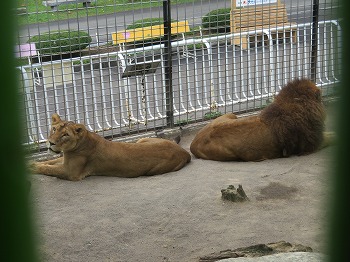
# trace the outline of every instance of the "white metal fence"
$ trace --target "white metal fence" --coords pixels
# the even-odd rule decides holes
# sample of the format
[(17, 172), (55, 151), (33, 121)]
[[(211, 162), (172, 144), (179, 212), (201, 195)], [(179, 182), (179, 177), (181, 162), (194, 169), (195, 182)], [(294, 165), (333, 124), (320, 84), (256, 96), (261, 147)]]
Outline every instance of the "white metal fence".
[[(117, 137), (126, 133), (137, 132), (166, 126), (168, 100), (170, 96), (173, 103), (174, 126), (203, 120), (208, 113), (240, 112), (261, 108), (286, 83), (293, 78), (310, 77), (311, 32), (312, 22), (283, 28), (283, 34), (277, 41), (270, 36), (277, 29), (240, 33), (252, 40), (251, 47), (245, 50), (231, 44), (231, 39), (238, 34), (229, 34), (205, 38), (193, 38), (172, 42), (173, 55), (172, 60), (172, 94), (167, 94), (164, 73), (163, 45), (156, 45), (135, 49), (29, 65), (19, 68), (23, 80), (27, 130), (26, 143), (44, 142), (47, 137), (52, 113), (56, 112), (66, 119), (85, 123), (90, 130), (103, 133), (103, 135)], [(336, 90), (334, 84), (339, 83), (340, 67), (340, 47), (341, 28), (336, 20), (318, 22), (317, 65), (317, 85), (321, 87), (325, 96), (330, 95)], [(288, 32), (293, 29), (297, 31), (296, 41), (290, 39)], [(262, 33), (266, 36), (260, 37)]]

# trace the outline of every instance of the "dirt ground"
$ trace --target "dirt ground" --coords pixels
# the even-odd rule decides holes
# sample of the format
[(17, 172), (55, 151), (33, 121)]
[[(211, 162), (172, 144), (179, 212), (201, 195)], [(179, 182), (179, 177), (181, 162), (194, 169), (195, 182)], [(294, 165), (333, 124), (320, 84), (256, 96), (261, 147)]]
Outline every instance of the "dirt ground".
[[(70, 182), (46, 176), (33, 175), (31, 192), (39, 241), (39, 249), (42, 254), (43, 261), (85, 261), (136, 261), (151, 262), (166, 261), (187, 262), (198, 261), (199, 257), (227, 249), (233, 249), (263, 243), (277, 242), (282, 240), (311, 247), (316, 252), (325, 253), (327, 228), (328, 202), (330, 198), (330, 186), (334, 147), (332, 146), (310, 155), (255, 162), (219, 162), (197, 159), (193, 156), (190, 164), (178, 172), (158, 176), (133, 178), (91, 177), (79, 182)], [(237, 187), (240, 183), (251, 201), (240, 203), (227, 202), (221, 199), (221, 190), (231, 185)], [(180, 145), (188, 150), (195, 132), (184, 132)], [(334, 129), (334, 111), (332, 107), (328, 111), (327, 129)]]

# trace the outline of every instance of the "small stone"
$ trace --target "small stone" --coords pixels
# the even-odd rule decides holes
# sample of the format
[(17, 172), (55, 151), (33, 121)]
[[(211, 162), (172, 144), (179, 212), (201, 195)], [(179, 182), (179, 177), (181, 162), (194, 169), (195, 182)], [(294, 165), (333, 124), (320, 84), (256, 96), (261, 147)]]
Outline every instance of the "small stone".
[(222, 189), (221, 191), (222, 195), (222, 199), (227, 200), (234, 202), (239, 202), (250, 201), (243, 189), (242, 185), (239, 185), (237, 189), (232, 185), (229, 185), (227, 189)]

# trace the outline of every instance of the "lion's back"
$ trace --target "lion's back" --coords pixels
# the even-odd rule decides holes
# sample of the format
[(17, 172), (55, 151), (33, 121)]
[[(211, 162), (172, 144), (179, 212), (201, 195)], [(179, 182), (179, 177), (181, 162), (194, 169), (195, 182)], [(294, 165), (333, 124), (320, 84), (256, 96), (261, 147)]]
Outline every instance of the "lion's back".
[(264, 123), (261, 122), (259, 117), (255, 116), (248, 117), (245, 117), (223, 121), (214, 122), (208, 125), (198, 132), (191, 144), (190, 150), (196, 157), (204, 159), (222, 161), (258, 161), (264, 159), (274, 158), (280, 155), (281, 150), (277, 147), (269, 130)]

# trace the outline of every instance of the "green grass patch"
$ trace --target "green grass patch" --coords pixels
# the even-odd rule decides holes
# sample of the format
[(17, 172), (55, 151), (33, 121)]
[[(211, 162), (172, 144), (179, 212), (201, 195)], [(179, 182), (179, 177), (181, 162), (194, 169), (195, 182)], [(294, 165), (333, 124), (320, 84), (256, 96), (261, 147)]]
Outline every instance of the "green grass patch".
[(83, 64), (84, 65), (92, 63), (91, 62), (91, 60), (89, 59), (83, 59), (82, 61), (78, 60), (74, 61), (73, 64), (74, 65), (79, 65)]
[[(92, 6), (85, 8), (81, 3), (65, 5), (61, 5), (58, 7), (58, 11), (52, 11), (51, 7), (47, 7), (42, 4), (42, 0), (17, 0), (17, 8), (26, 8), (26, 13), (17, 15), (19, 25), (42, 23), (61, 20), (83, 18), (83, 17), (103, 15), (140, 9), (153, 7), (162, 6), (163, 1), (159, 1), (141, 0), (137, 1), (123, 0), (98, 0), (90, 5)], [(172, 5), (195, 2), (200, 0), (173, 0)]]
[(29, 64), (29, 62), (28, 58), (16, 58), (15, 61), (15, 67), (17, 67), (24, 66)]
[(216, 112), (209, 112), (205, 113), (204, 118), (206, 120), (214, 119), (222, 115), (222, 113), (218, 111), (214, 111)]
[(176, 121), (175, 126), (184, 126), (190, 123), (192, 120), (191, 118), (187, 119), (181, 119)]

